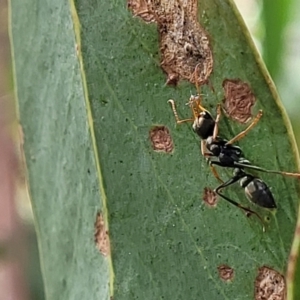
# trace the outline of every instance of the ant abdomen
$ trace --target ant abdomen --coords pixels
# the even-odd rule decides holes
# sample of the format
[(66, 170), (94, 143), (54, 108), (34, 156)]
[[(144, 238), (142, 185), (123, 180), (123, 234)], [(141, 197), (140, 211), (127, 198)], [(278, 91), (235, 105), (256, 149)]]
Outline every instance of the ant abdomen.
[(245, 174), (245, 178), (244, 176), (240, 181), (241, 186), (245, 189), (245, 193), (248, 199), (252, 202), (263, 208), (274, 209), (276, 208), (276, 204), (272, 194), (269, 188), (265, 182), (258, 178), (248, 174)]

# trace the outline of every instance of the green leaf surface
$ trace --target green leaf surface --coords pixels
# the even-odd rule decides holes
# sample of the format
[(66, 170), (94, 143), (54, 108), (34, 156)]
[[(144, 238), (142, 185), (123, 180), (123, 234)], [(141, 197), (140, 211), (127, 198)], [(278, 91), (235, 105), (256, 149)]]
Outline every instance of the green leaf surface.
[[(254, 299), (254, 282), (259, 268), (266, 265), (284, 274), (292, 241), (298, 203), (297, 180), (270, 174), (260, 174), (271, 188), (278, 205), (278, 213), (270, 215), (271, 220), (264, 234), (261, 225), (255, 217), (246, 218), (240, 210), (221, 200), (215, 209), (208, 208), (201, 199), (204, 187), (215, 188), (218, 184), (200, 153), (198, 140), (189, 125), (175, 126), (175, 121), (167, 100), (171, 98), (176, 100), (180, 116), (190, 117), (190, 111), (185, 105), (191, 93), (197, 93), (191, 85), (183, 82), (176, 88), (165, 86), (165, 77), (160, 68), (157, 29), (155, 24), (146, 24), (127, 11), (125, 1), (77, 0), (73, 8), (73, 2), (24, 0), (20, 2), (11, 0), (11, 22), (16, 92), (25, 140), (24, 147), (28, 170), (28, 177), (38, 236), (41, 261), (47, 299), (108, 299), (110, 294), (115, 299)], [(210, 39), (214, 56), (214, 70), (209, 80), (215, 91), (206, 86), (202, 89), (205, 107), (214, 113), (216, 105), (223, 99), (222, 81), (227, 78), (238, 78), (249, 83), (258, 100), (254, 110), (263, 109), (264, 116), (257, 126), (239, 144), (251, 161), (266, 168), (295, 171), (296, 152), (288, 121), (279, 103), (271, 81), (254, 49), (242, 22), (230, 2), (222, 0), (199, 0), (199, 18)], [(98, 210), (102, 211), (107, 218), (112, 249), (111, 258), (103, 257), (96, 249), (94, 242), (94, 224)], [(176, 148), (172, 154), (155, 153), (149, 140), (149, 130), (156, 124), (168, 126)], [(244, 128), (223, 116), (220, 125), (221, 136), (232, 137)], [(226, 195), (248, 206), (243, 190), (237, 184), (226, 190)], [(230, 283), (220, 280), (217, 268), (224, 263), (234, 269), (234, 278)], [(220, 170), (221, 177), (227, 179), (232, 171)]]
[(15, 69), (15, 87), (19, 104), (20, 118), (24, 134), (24, 148), (28, 170), (28, 177), (39, 246), (46, 298), (51, 299), (94, 299), (109, 295), (109, 266), (107, 260), (100, 256), (94, 245), (94, 224), (97, 212), (102, 206), (101, 202), (103, 198), (100, 194), (92, 143), (88, 124), (83, 85), (76, 49), (73, 20), (70, 13), (70, 3), (60, 1), (38, 1), (27, 0), (20, 2), (11, 0), (11, 20), (12, 40)]

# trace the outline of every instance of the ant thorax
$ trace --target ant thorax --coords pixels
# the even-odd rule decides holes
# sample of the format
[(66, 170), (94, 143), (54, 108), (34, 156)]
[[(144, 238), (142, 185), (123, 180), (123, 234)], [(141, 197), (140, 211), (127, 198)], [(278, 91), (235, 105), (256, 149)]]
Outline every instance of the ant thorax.
[(224, 166), (232, 167), (235, 163), (238, 163), (249, 164), (249, 160), (248, 162), (243, 156), (242, 150), (237, 146), (230, 144), (228, 144), (228, 140), (222, 138), (218, 136), (215, 139), (211, 136), (207, 138), (206, 142), (206, 146), (207, 150), (211, 152), (213, 156), (217, 157), (220, 163)]
[(220, 137), (216, 137), (216, 139), (213, 138), (213, 136), (209, 136), (206, 141), (206, 146), (207, 148), (214, 156), (219, 157), (219, 156), (223, 149), (227, 141), (228, 140), (221, 139)]

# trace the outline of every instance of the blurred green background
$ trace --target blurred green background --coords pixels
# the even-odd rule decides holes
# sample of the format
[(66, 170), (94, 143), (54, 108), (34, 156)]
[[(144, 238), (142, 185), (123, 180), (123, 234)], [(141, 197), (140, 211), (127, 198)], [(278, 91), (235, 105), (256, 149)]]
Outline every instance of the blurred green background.
[(265, 0), (261, 1), (249, 0), (235, 0), (236, 3), (248, 27), (271, 75), (277, 88), (283, 104), (291, 120), (297, 142), (298, 148), (300, 144), (300, 121), (299, 117), (300, 109), (299, 101), (300, 91), (299, 79), (300, 69), (300, 2), (296, 0)]
[[(39, 265), (39, 260), (32, 215), (30, 208), (30, 203), (27, 196), (22, 168), (15, 161), (22, 161), (22, 155), (19, 150), (21, 141), (13, 104), (10, 46), (8, 34), (8, 0), (0, 0), (0, 127), (0, 143), (2, 147), (0, 155), (0, 171), (6, 179), (0, 186), (1, 203), (0, 218), (0, 299), (16, 299), (20, 300), (31, 299), (37, 300), (44, 299), (42, 280)], [(300, 85), (297, 80), (300, 76), (300, 2), (296, 0), (265, 0), (261, 1), (249, 0), (235, 0), (237, 5), (249, 29), (275, 83), (287, 112), (291, 120), (298, 146), (300, 145), (300, 107), (299, 103), (300, 93)], [(12, 255), (8, 254), (13, 247), (19, 251), (13, 251)]]

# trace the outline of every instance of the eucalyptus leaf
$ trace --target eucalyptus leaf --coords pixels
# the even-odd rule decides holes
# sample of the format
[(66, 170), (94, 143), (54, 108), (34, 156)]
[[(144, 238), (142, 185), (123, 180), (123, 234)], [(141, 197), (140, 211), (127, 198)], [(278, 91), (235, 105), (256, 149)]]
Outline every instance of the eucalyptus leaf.
[[(270, 187), (279, 208), (274, 215), (250, 206), (271, 218), (264, 233), (261, 224), (254, 216), (247, 218), (243, 212), (221, 199), (215, 208), (208, 207), (202, 199), (204, 189), (217, 187), (218, 183), (200, 152), (200, 142), (189, 124), (177, 127), (167, 99), (175, 99), (180, 117), (191, 117), (190, 110), (185, 104), (196, 91), (194, 86), (186, 82), (180, 82), (177, 88), (165, 85), (166, 77), (160, 67), (157, 24), (147, 24), (127, 10), (125, 1), (82, 0), (62, 1), (11, 0), (11, 38), (13, 49), (15, 87), (21, 123), (25, 139), (24, 146), (30, 191), (36, 224), (45, 290), (47, 299), (136, 299), (254, 299), (255, 288), (254, 283), (260, 267), (267, 266), (284, 275), (292, 241), (298, 206), (297, 180), (272, 174), (258, 174)], [(209, 79), (210, 84), (202, 88), (204, 106), (215, 116), (216, 106), (224, 97), (222, 84), (225, 79), (237, 78), (249, 84), (256, 98), (253, 114), (262, 108), (264, 115), (257, 125), (239, 144), (250, 161), (267, 169), (295, 171), (297, 153), (289, 122), (281, 105), (271, 80), (249, 37), (248, 31), (231, 1), (219, 0), (203, 0), (198, 3), (198, 14), (200, 22), (208, 34), (214, 57), (213, 72)], [(152, 127), (162, 124), (168, 128), (173, 139), (174, 149), (172, 153), (154, 152), (148, 135)], [(103, 214), (111, 245), (111, 255), (105, 256), (98, 251), (94, 239), (94, 225), (98, 212)], [(223, 115), (220, 124), (220, 134), (228, 139), (246, 128)], [(237, 184), (223, 191), (226, 195), (245, 205), (249, 205), (242, 188)], [(233, 269), (233, 277), (229, 282), (221, 279), (218, 271), (224, 264)], [(221, 178), (231, 177), (232, 170), (219, 170)]]

